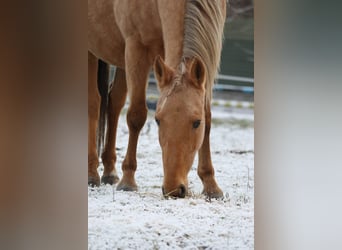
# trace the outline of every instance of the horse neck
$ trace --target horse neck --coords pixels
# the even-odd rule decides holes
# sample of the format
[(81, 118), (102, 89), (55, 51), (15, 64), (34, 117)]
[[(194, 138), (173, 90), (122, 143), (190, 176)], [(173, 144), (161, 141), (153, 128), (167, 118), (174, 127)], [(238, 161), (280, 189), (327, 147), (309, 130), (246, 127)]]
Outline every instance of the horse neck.
[(184, 33), (184, 20), (186, 0), (169, 1), (171, 0), (158, 0), (158, 7), (160, 15), (163, 35), (164, 48), (165, 54), (165, 61), (167, 65), (174, 69), (178, 67), (181, 61), (183, 53)]

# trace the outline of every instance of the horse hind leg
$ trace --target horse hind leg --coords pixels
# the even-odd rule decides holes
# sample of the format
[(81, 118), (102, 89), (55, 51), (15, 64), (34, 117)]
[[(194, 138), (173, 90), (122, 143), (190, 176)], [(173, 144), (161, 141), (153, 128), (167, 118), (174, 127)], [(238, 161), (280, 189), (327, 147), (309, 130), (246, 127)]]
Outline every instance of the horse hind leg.
[(210, 138), (211, 119), (211, 115), (210, 106), (208, 105), (206, 109), (206, 125), (204, 139), (201, 147), (199, 152), (198, 174), (204, 186), (203, 190), (203, 194), (211, 198), (219, 198), (223, 197), (223, 193), (217, 184), (214, 175), (214, 170), (211, 159), (210, 145), (210, 141), (209, 136)]
[(112, 185), (120, 181), (115, 168), (116, 158), (115, 146), (116, 144), (116, 134), (119, 116), (126, 99), (127, 91), (126, 79), (124, 70), (117, 67), (114, 80), (111, 86), (109, 97), (107, 119), (107, 127), (106, 142), (104, 150), (102, 154), (102, 161), (104, 165), (104, 172), (101, 178), (101, 182), (105, 184), (110, 184)]
[(149, 61), (145, 47), (135, 40), (130, 40), (126, 42), (125, 56), (126, 64), (126, 73), (128, 93), (129, 93), (130, 105), (127, 114), (127, 122), (129, 129), (129, 141), (126, 155), (122, 165), (123, 176), (117, 187), (118, 190), (132, 191), (136, 191), (137, 187), (134, 176), (137, 167), (136, 154), (138, 138), (141, 130), (145, 123), (147, 117), (146, 94), (147, 78), (152, 62)]
[(100, 186), (100, 178), (97, 170), (99, 163), (97, 150), (96, 143), (96, 132), (98, 124), (100, 104), (100, 96), (98, 90), (97, 81), (98, 59), (88, 51), (88, 185), (95, 186)]

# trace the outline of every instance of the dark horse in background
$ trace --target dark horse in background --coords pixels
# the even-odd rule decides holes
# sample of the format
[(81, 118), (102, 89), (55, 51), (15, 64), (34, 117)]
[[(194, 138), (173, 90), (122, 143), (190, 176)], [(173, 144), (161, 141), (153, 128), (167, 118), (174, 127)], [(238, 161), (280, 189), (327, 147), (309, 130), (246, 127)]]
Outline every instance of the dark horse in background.
[[(96, 137), (96, 133), (98, 129), (100, 140), (104, 135), (104, 111), (100, 116), (100, 104), (108, 106), (107, 131), (104, 150), (101, 157), (104, 165), (104, 171), (101, 182), (112, 184), (119, 181), (115, 167), (116, 155), (115, 148), (118, 117), (128, 95), (130, 103), (127, 115), (127, 122), (129, 130), (129, 138), (126, 156), (122, 164), (123, 176), (117, 186), (118, 190), (135, 191), (137, 187), (134, 176), (137, 168), (136, 153), (139, 134), (147, 118), (146, 91), (149, 72), (153, 66), (160, 93), (155, 116), (159, 129), (159, 142), (162, 149), (164, 176), (162, 190), (165, 196), (185, 197), (188, 190), (188, 173), (191, 167), (196, 153), (199, 152), (198, 174), (204, 186), (203, 193), (211, 197), (219, 197), (223, 195), (215, 180), (211, 158), (209, 137), (211, 124), (211, 112), (210, 108), (213, 82), (219, 67), (226, 10), (226, 0), (129, 0), (88, 0), (88, 145), (88, 184), (100, 186), (100, 177), (97, 170), (99, 164)], [(107, 101), (106, 102), (107, 87), (102, 85), (108, 78), (108, 64), (116, 65), (117, 69)], [(102, 91), (98, 91), (98, 80)]]

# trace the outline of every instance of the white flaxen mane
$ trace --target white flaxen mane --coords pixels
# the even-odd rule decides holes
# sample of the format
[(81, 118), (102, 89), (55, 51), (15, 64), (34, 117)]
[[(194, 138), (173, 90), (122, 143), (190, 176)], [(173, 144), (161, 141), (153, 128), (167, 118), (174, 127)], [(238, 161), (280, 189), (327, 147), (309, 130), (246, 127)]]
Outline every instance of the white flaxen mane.
[(223, 37), (223, 28), (225, 20), (225, 0), (186, 0), (186, 7), (184, 25), (184, 35), (183, 58), (193, 58), (195, 57), (199, 59), (204, 63), (207, 77), (206, 88), (206, 100), (210, 103), (212, 95), (212, 89), (214, 81), (219, 69), (220, 59)]

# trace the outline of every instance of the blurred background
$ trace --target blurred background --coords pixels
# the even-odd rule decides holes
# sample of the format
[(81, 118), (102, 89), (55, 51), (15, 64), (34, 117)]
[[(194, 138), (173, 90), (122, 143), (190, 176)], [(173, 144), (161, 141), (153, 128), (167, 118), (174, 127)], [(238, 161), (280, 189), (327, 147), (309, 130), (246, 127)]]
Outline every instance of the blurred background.
[(214, 87), (214, 98), (230, 100), (254, 102), (254, 5), (253, 0), (230, 0), (227, 7), (227, 16), (224, 31), (224, 36), (225, 38), (221, 55), (221, 60), (220, 73), (217, 77), (217, 81)]
[(238, 86), (248, 86), (253, 87), (254, 85), (254, 13), (253, 0), (231, 0), (227, 9), (227, 16), (224, 33), (225, 39), (221, 57), (221, 70), (218, 79), (218, 83), (222, 84)]

